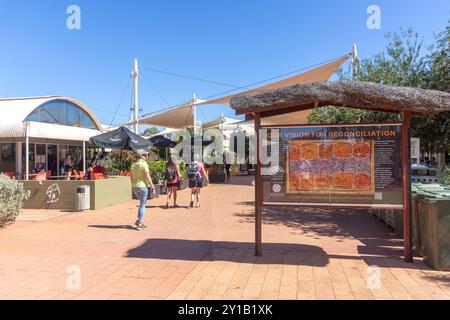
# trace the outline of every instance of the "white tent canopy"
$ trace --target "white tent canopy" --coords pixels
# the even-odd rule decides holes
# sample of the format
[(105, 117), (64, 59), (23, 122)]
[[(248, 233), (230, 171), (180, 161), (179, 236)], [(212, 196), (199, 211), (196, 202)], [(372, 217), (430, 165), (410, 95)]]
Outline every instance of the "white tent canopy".
[(206, 123), (203, 123), (202, 126), (203, 129), (216, 128), (218, 128), (225, 125), (234, 124), (242, 122), (242, 120), (229, 118), (222, 115), (223, 116), (221, 116)]
[(235, 96), (239, 95), (256, 94), (254, 93), (270, 90), (281, 88), (298, 84), (304, 84), (325, 81), (329, 79), (333, 74), (351, 55), (346, 55), (344, 56), (324, 65), (320, 66), (304, 73), (299, 74), (292, 77), (275, 82), (253, 89), (224, 97), (206, 101), (196, 105), (211, 104), (224, 104), (229, 105), (230, 100)]
[(345, 55), (345, 56), (301, 74), (256, 88), (235, 94), (211, 100), (199, 100), (194, 98), (192, 101), (160, 113), (139, 120), (139, 124), (144, 125), (152, 125), (170, 128), (182, 128), (192, 126), (194, 125), (194, 114), (191, 107), (209, 104), (223, 104), (228, 105), (232, 97), (237, 95), (248, 94), (274, 89), (280, 88), (297, 84), (304, 84), (325, 81), (329, 79), (332, 75), (351, 55)]
[(168, 128), (182, 128), (190, 126), (193, 126), (194, 120), (194, 116), (192, 110), (192, 102), (175, 108), (170, 109), (161, 113), (139, 120), (139, 125), (151, 125)]

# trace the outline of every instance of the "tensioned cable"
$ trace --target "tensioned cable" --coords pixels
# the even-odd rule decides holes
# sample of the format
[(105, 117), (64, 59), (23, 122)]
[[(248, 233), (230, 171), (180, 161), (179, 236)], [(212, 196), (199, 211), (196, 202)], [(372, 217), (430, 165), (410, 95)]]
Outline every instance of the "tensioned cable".
[(170, 72), (164, 71), (148, 68), (142, 68), (144, 69), (153, 72), (168, 75), (175, 77), (181, 78), (198, 81), (208, 83), (220, 85), (234, 88), (239, 89), (243, 88), (242, 87), (235, 85), (216, 81), (199, 78)]
[[(168, 106), (168, 109), (165, 110), (169, 110), (173, 107), (162, 94), (145, 76), (142, 72), (140, 73), (143, 77), (143, 78), (151, 87), (160, 97)], [(185, 122), (183, 123), (186, 124), (190, 115), (190, 111), (185, 118), (183, 117), (177, 113), (175, 113), (175, 115)], [(144, 117), (146, 115), (144, 115), (140, 117)]]
[[(308, 69), (317, 67), (331, 62), (339, 59), (343, 57), (338, 57), (333, 59), (332, 59), (313, 65), (306, 67), (301, 68), (278, 76), (272, 77), (267, 79), (252, 83), (241, 88), (245, 89), (248, 89), (253, 86), (260, 84), (290, 75), (296, 73), (307, 70)], [(234, 89), (230, 90), (213, 95), (203, 98), (205, 100), (236, 91), (237, 91), (237, 89)]]
[[(342, 56), (309, 66), (294, 70), (290, 72), (286, 73), (280, 75), (256, 82), (230, 90), (224, 91), (201, 99), (207, 100), (212, 98), (236, 91), (240, 89), (248, 89), (253, 86), (256, 85), (283, 77), (296, 73), (320, 66), (342, 58)], [(180, 107), (187, 102), (176, 104), (167, 109), (163, 109), (146, 114), (142, 115), (142, 117), (149, 116), (153, 114), (163, 112), (175, 108)], [(148, 69), (147, 67), (143, 69)], [(189, 78), (194, 78), (193, 76)], [(189, 105), (185, 107), (190, 107)], [(213, 82), (215, 81), (210, 81)]]
[[(114, 114), (114, 112), (113, 111), (109, 111), (104, 109), (93, 107), (89, 107), (90, 109), (110, 114)], [(130, 115), (121, 114), (123, 113), (117, 113), (118, 116), (127, 117)]]
[(118, 105), (115, 110), (114, 115), (112, 119), (109, 127), (111, 128), (112, 125), (114, 121), (118, 111), (120, 107), (121, 106), (126, 93), (128, 90), (130, 84), (131, 78), (127, 80), (128, 81), (124, 91), (121, 96), (120, 101)]
[[(164, 109), (166, 110), (169, 110), (173, 108), (173, 107), (156, 87), (147, 79), (142, 71), (140, 73), (145, 81), (146, 81), (162, 100), (168, 105), (168, 109)], [(177, 113), (175, 113), (176, 116), (182, 120), (185, 125), (188, 121), (188, 120), (191, 113), (190, 111), (185, 118)], [(143, 115), (139, 117), (141, 118), (145, 116), (146, 115)]]
[(147, 82), (159, 97), (167, 104), (169, 108), (172, 107), (172, 106), (160, 91), (145, 77), (144, 73), (141, 72), (140, 74), (144, 80), (146, 82)]

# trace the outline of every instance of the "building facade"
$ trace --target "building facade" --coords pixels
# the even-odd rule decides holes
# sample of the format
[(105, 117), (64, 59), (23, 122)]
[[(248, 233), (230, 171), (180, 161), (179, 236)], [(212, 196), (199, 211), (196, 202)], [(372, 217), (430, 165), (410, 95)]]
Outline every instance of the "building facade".
[(0, 99), (0, 172), (10, 174), (14, 173), (18, 178), (27, 179), (29, 174), (33, 173), (38, 164), (47, 171), (51, 171), (52, 176), (64, 175), (63, 161), (70, 155), (72, 159), (72, 163), (75, 168), (81, 171), (85, 169), (87, 161), (93, 156), (94, 150), (87, 145), (90, 137), (100, 134), (102, 130), (102, 126), (96, 117), (85, 105), (78, 101), (70, 98), (59, 96), (7, 99)]

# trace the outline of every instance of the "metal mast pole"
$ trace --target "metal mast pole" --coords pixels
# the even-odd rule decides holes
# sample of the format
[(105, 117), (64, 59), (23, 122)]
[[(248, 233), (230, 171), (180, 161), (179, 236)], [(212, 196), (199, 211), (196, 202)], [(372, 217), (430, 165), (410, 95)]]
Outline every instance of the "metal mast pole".
[(134, 67), (132, 73), (133, 80), (134, 86), (134, 98), (133, 119), (133, 128), (134, 133), (138, 134), (139, 129), (138, 124), (139, 111), (138, 98), (138, 78), (139, 74), (138, 61), (136, 58), (134, 61)]
[(357, 49), (356, 43), (354, 43), (352, 49), (352, 79), (355, 80), (356, 80), (357, 70), (358, 72), (359, 61)]
[(193, 94), (192, 103), (193, 121), (193, 125), (194, 137), (196, 136), (197, 132), (197, 108), (195, 104), (196, 102), (196, 95), (195, 93)]
[(200, 137), (197, 132), (197, 107), (195, 104), (197, 99), (195, 93), (193, 94), (192, 103), (193, 123), (193, 137), (194, 141), (193, 150), (193, 154), (199, 154), (200, 156), (201, 146), (201, 139), (199, 142)]

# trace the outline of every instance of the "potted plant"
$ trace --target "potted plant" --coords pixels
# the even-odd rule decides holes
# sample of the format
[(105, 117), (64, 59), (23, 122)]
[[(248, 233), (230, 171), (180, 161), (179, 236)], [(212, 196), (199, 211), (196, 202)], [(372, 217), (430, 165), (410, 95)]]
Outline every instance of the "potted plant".
[(184, 161), (180, 161), (179, 166), (181, 178), (181, 182), (178, 188), (178, 190), (182, 190), (188, 188), (189, 186), (189, 180), (187, 175), (186, 164)]
[(209, 168), (213, 169), (211, 171), (213, 172), (209, 173), (208, 172), (209, 178), (209, 182), (212, 183), (224, 183), (226, 178), (223, 168), (223, 165), (218, 164), (214, 164)]
[(155, 187), (155, 194), (153, 195), (152, 196), (149, 192), (149, 197), (156, 197), (162, 194), (163, 189), (164, 185), (165, 165), (165, 161), (148, 161), (149, 169), (152, 180)]

